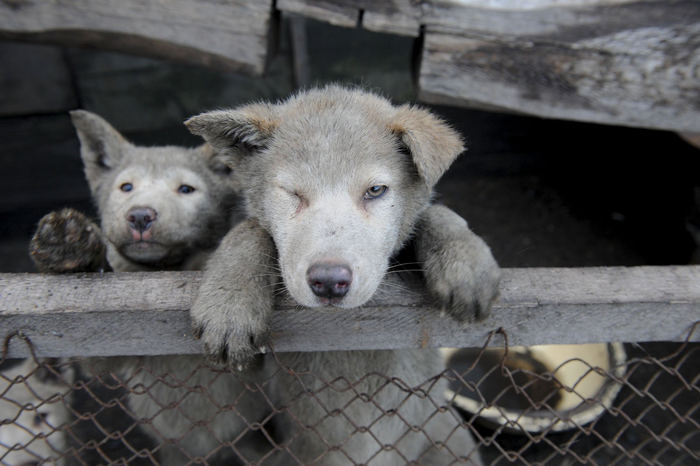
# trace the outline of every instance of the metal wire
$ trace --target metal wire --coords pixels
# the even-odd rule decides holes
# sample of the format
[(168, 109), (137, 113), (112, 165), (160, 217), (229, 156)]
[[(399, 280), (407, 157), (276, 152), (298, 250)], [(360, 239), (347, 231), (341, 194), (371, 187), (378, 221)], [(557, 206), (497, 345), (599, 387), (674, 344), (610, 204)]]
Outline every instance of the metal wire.
[[(610, 346), (586, 348), (605, 351), (610, 363), (599, 365), (584, 353), (547, 366), (534, 356), (533, 349), (508, 347), (506, 330), (495, 331), (481, 349), (445, 351), (448, 368), (417, 384), (404, 374), (375, 372), (327, 379), (302, 367), (293, 367), (272, 350), (258, 368), (247, 371), (210, 366), (203, 359), (185, 372), (168, 370), (156, 358), (122, 358), (121, 370), (115, 371), (110, 359), (37, 359), (31, 341), (17, 333), (6, 336), (0, 368), (0, 465), (51, 464), (74, 465), (271, 464), (277, 455), (287, 455), (290, 464), (303, 464), (295, 445), (311, 437), (323, 449), (316, 458), (320, 463), (332, 457), (340, 464), (353, 464), (354, 437), (363, 437), (377, 448), (366, 464), (382, 466), (382, 454), (395, 454), (408, 464), (432, 464), (427, 454), (410, 457), (403, 446), (417, 438), (427, 438), (431, 446), (451, 453), (449, 465), (481, 460), (484, 465), (700, 465), (700, 345), (688, 342), (697, 324), (684, 343), (626, 344), (616, 360)], [(464, 457), (448, 442), (464, 430), (476, 440), (479, 449)], [(440, 416), (454, 416), (456, 426), (442, 438), (431, 438), (430, 423)], [(7, 359), (9, 339), (21, 339), (34, 356), (25, 360)], [(410, 415), (409, 406), (415, 402), (428, 403), (433, 414), (417, 423)], [(327, 422), (342, 419), (348, 430), (339, 441), (326, 431)], [(358, 419), (349, 411), (358, 403), (373, 407), (374, 419)], [(311, 424), (297, 414), (302, 403), (316, 406), (318, 414)], [(393, 422), (401, 432), (394, 444), (385, 444), (382, 430)], [(275, 383), (282, 383), (294, 394), (281, 404), (274, 397)], [(225, 431), (226, 419), (238, 419), (239, 430)], [(576, 381), (565, 380), (570, 367), (575, 367)], [(564, 350), (553, 346), (542, 353), (552, 355)], [(224, 397), (226, 387), (234, 382), (238, 388)], [(502, 338), (503, 349), (488, 348)], [(213, 445), (207, 451), (198, 451), (199, 446)]]

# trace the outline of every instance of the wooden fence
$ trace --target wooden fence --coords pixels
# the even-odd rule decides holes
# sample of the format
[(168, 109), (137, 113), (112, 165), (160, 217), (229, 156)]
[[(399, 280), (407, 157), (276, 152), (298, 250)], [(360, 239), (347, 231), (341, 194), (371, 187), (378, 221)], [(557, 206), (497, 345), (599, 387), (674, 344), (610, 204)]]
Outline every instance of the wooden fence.
[[(428, 347), (463, 347), (482, 346), (490, 332), (503, 328), (511, 345), (568, 344), (623, 341), (680, 341), (685, 339), (695, 322), (700, 321), (700, 266), (679, 266), (675, 267), (541, 268), (504, 270), (500, 296), (489, 319), (463, 328), (431, 306), (420, 285), (411, 286), (412, 292), (382, 291), (368, 304), (359, 309), (303, 308), (279, 302), (273, 317), (273, 343), (277, 352)], [(151, 272), (62, 275), (24, 274), (0, 274), (0, 327), (4, 336), (16, 332), (30, 339), (39, 357), (179, 354), (201, 353), (200, 343), (192, 336), (188, 310), (197, 292), (201, 276), (199, 272)], [(8, 357), (27, 357), (27, 345), (10, 343)], [(495, 337), (491, 344), (503, 345), (503, 337)], [(700, 332), (694, 332), (691, 339), (700, 341)]]

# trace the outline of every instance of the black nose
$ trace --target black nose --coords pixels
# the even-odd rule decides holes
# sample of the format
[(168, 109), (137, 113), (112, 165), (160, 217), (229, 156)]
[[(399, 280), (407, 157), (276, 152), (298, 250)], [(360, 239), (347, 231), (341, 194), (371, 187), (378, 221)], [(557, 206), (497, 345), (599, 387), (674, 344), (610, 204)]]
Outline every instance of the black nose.
[(340, 298), (346, 295), (349, 290), (352, 279), (352, 272), (348, 266), (343, 265), (319, 263), (311, 266), (307, 271), (307, 281), (313, 293), (318, 296), (324, 298)]
[(130, 226), (135, 230), (142, 232), (148, 230), (152, 225), (156, 218), (156, 213), (153, 209), (145, 207), (138, 207), (130, 210), (127, 214), (127, 220)]

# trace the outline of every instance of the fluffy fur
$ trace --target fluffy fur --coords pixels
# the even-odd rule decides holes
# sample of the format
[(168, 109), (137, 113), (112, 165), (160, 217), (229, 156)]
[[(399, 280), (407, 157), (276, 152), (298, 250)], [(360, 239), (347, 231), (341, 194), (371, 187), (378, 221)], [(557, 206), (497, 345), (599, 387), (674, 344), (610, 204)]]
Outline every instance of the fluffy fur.
[[(486, 317), (499, 288), (500, 273), (487, 245), (470, 231), (465, 221), (444, 207), (430, 205), (432, 190), (439, 178), (463, 149), (459, 135), (427, 110), (409, 106), (394, 107), (385, 99), (366, 92), (333, 86), (304, 92), (278, 104), (254, 104), (230, 110), (210, 112), (189, 119), (187, 126), (214, 146), (233, 171), (250, 217), (229, 233), (208, 264), (199, 293), (191, 312), (196, 332), (212, 360), (245, 365), (267, 340), (275, 287), (279, 278), (293, 300), (304, 306), (358, 307), (369, 301), (387, 275), (389, 262), (414, 234), (415, 252), (423, 263), (425, 281), (438, 306), (462, 324)], [(477, 465), (481, 462), (473, 440), (449, 409), (435, 414), (445, 388), (443, 379), (431, 385), (427, 399), (406, 393), (393, 384), (377, 393), (378, 405), (356, 400), (346, 405), (354, 392), (321, 391), (322, 385), (314, 376), (305, 381), (316, 396), (297, 396), (301, 391), (299, 380), (280, 373), (273, 379), (271, 396), (278, 407), (288, 406), (279, 429), (286, 450), (275, 457), (275, 464), (292, 464), (292, 455), (306, 464), (335, 465), (370, 462), (382, 466), (405, 464), (406, 459), (428, 465), (452, 464), (460, 456)], [(353, 383), (373, 371), (401, 377), (414, 387), (445, 368), (437, 350), (280, 354), (282, 364), (331, 380), (341, 375)], [(363, 379), (357, 390), (373, 394), (378, 388), (371, 379)], [(364, 433), (353, 430), (352, 423), (369, 429)], [(334, 409), (342, 410), (342, 416), (327, 416)], [(382, 449), (385, 443), (397, 444), (394, 450)], [(414, 432), (410, 426), (421, 426), (424, 432)], [(397, 410), (400, 416), (387, 415), (387, 410)], [(430, 443), (426, 436), (445, 445)], [(309, 432), (302, 426), (317, 426)]]
[[(68, 209), (47, 215), (41, 221), (31, 244), (31, 254), (39, 270), (56, 273), (97, 270), (102, 264), (116, 271), (198, 270), (231, 226), (236, 198), (231, 171), (217, 159), (212, 148), (207, 144), (195, 149), (176, 147), (139, 147), (128, 142), (102, 118), (85, 111), (73, 111), (71, 115), (79, 137), (86, 176), (100, 215), (100, 227), (78, 212)], [(220, 374), (202, 366), (205, 361), (201, 356), (153, 356), (90, 359), (89, 364), (96, 372), (111, 371), (134, 387), (140, 384), (149, 390), (128, 395), (128, 407), (136, 418), (153, 419), (147, 431), (156, 442), (178, 440), (174, 445), (164, 445), (159, 451), (160, 464), (169, 465), (183, 464), (198, 456), (205, 457), (218, 450), (221, 457), (229, 460), (236, 455), (218, 439), (229, 441), (240, 435), (250, 422), (255, 422), (259, 412), (252, 393), (248, 393), (239, 381), (239, 375), (228, 372)], [(206, 394), (193, 393), (178, 383), (191, 387), (206, 387)], [(234, 410), (219, 409), (240, 399)], [(255, 459), (255, 454), (242, 446), (248, 459)], [(207, 421), (205, 426), (193, 426), (197, 421)], [(158, 380), (166, 376), (167, 383)]]
[(61, 397), (67, 390), (67, 385), (62, 382), (61, 378), (71, 379), (68, 368), (64, 374), (52, 373), (48, 368), (38, 366), (33, 360), (27, 359), (13, 364), (5, 360), (0, 372), (0, 446), (0, 461), (3, 465), (16, 466), (28, 466), (46, 460), (46, 464), (58, 464), (57, 458), (63, 453), (66, 446), (66, 433), (59, 429), (70, 420), (70, 413)]

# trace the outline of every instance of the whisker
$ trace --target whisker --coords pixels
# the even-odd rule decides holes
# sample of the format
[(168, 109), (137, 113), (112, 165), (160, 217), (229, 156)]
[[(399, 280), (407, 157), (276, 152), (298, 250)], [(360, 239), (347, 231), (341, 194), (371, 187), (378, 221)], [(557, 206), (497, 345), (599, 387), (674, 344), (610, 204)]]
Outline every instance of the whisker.
[(379, 290), (388, 291), (396, 290), (408, 293), (413, 294), (417, 293), (417, 291), (404, 285), (399, 284), (395, 283), (386, 282), (382, 282), (377, 289)]
[(276, 262), (278, 261), (278, 257), (269, 254), (263, 253), (261, 251), (261, 255), (262, 255), (269, 258), (274, 260)]
[(265, 268), (274, 270), (281, 271), (281, 269), (279, 266), (271, 264), (257, 264), (257, 267)]
[(385, 273), (386, 275), (390, 274), (394, 274), (414, 272), (425, 272), (425, 269), (402, 269), (400, 270), (389, 270)]
[(404, 267), (410, 265), (422, 265), (425, 263), (416, 261), (417, 262), (399, 262), (389, 266), (388, 269), (396, 268), (400, 267)]

